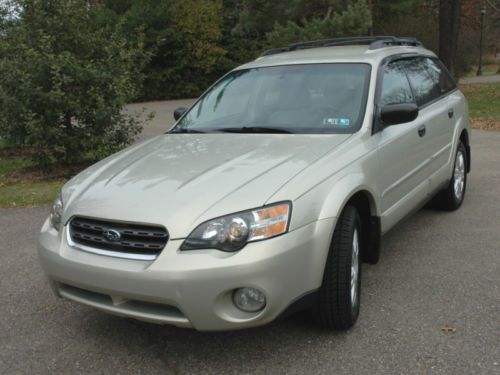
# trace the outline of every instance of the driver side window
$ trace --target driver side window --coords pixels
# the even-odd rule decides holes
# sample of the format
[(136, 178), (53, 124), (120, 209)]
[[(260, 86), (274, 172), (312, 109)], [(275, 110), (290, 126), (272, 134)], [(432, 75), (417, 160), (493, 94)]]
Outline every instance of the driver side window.
[(385, 105), (391, 104), (414, 103), (414, 100), (412, 92), (402, 61), (394, 61), (385, 67), (379, 104), (381, 107)]

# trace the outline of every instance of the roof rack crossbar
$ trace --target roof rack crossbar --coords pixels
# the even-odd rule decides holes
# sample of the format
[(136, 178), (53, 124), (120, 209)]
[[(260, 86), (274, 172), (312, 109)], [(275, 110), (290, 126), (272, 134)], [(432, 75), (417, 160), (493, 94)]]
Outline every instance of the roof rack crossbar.
[(291, 44), (287, 47), (275, 48), (265, 51), (261, 56), (265, 56), (302, 49), (333, 46), (352, 45), (369, 45), (371, 50), (392, 46), (409, 46), (420, 47), (424, 45), (415, 38), (407, 37), (383, 36), (365, 36), (361, 37), (349, 37), (325, 39), (297, 43)]

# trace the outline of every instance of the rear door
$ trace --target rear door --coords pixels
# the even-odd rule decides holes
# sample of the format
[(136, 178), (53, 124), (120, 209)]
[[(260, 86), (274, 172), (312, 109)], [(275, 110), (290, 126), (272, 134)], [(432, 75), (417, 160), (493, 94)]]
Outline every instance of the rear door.
[(436, 139), (433, 138), (434, 143), (434, 151), (431, 164), (432, 170), (432, 174), (430, 177), (430, 188), (433, 190), (440, 188), (450, 177), (449, 168), (449, 164), (454, 154), (453, 145), (453, 139), (456, 120), (459, 116), (456, 100), (450, 93), (456, 90), (456, 84), (442, 63), (437, 58), (426, 58), (425, 63), (427, 70), (431, 76), (439, 92), (439, 98), (431, 105), (435, 107), (435, 121), (429, 124), (431, 131)]
[(425, 137), (427, 146), (428, 162), (427, 171), (430, 182), (430, 189), (433, 190), (447, 178), (442, 175), (447, 172), (447, 164), (451, 153), (453, 133), (453, 124), (451, 120), (453, 113), (447, 94), (454, 89), (453, 81), (445, 80), (445, 72), (437, 60), (427, 57), (418, 57), (410, 60), (406, 66), (407, 73), (414, 92), (419, 109), (419, 117), (423, 123), (426, 129)]

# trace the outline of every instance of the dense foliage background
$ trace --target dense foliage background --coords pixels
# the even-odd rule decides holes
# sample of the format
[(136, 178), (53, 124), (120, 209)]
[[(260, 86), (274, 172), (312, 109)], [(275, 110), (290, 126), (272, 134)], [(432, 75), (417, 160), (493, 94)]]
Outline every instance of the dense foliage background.
[(11, 144), (35, 147), (38, 151), (33, 155), (38, 163), (46, 165), (56, 161), (73, 162), (88, 158), (97, 159), (115, 151), (130, 143), (141, 127), (136, 119), (121, 113), (123, 105), (140, 94), (138, 90), (151, 54), (144, 47), (142, 30), (138, 28), (134, 39), (127, 39), (123, 32), (123, 21), (115, 23), (101, 23), (99, 19), (101, 7), (81, 2), (60, 0), (42, 1), (23, 1), (16, 1), (22, 20), (16, 17), (5, 20), (2, 25), (0, 45), (0, 135)]
[(256, 57), (266, 49), (305, 40), (357, 35), (389, 35), (416, 36), (429, 48), (441, 52), (443, 59), (457, 75), (469, 71), (478, 54), (480, 7), (487, 5), (485, 48), (492, 57), (500, 38), (500, 0), (223, 0), (0, 0), (0, 138), (12, 144), (36, 147), (38, 162), (46, 164), (56, 160), (70, 162), (87, 158), (99, 158), (129, 143), (140, 129), (137, 121), (121, 112), (123, 105), (132, 101), (141, 101), (193, 97), (197, 96), (217, 78), (234, 67)]

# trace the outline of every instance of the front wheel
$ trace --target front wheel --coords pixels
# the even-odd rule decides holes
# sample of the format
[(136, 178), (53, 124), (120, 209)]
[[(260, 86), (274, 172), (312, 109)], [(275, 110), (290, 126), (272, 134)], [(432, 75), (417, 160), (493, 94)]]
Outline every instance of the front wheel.
[(361, 221), (356, 209), (352, 206), (346, 206), (337, 222), (325, 267), (322, 286), (319, 291), (317, 299), (313, 308), (313, 316), (320, 325), (326, 328), (342, 330), (346, 330), (352, 327), (358, 318), (360, 307), (361, 259), (362, 243), (361, 228)]
[(467, 153), (465, 147), (462, 142), (459, 142), (455, 156), (453, 174), (449, 184), (443, 191), (439, 192), (433, 200), (433, 203), (436, 208), (447, 210), (455, 210), (459, 208), (464, 200), (467, 183)]

